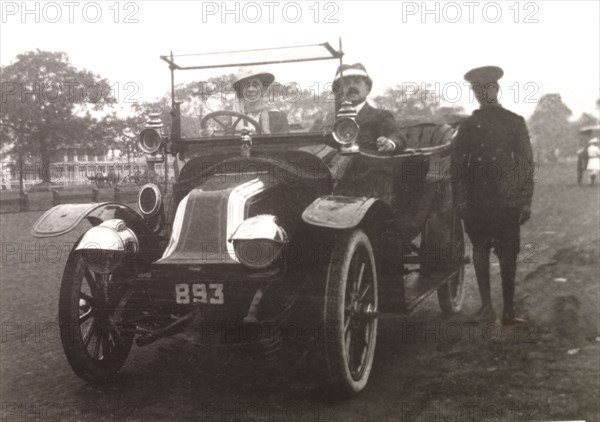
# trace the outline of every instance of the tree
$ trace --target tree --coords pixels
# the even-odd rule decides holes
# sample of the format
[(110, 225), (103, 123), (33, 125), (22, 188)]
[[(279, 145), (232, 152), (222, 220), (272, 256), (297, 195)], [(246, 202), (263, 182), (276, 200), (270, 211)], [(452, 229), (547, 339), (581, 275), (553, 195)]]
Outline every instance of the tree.
[[(198, 81), (175, 85), (175, 101), (180, 103), (182, 137), (192, 137), (200, 135), (200, 120), (205, 114), (218, 110), (231, 110), (233, 94), (227, 95), (227, 86), (231, 87), (234, 77), (233, 73), (209, 79), (205, 81)], [(113, 129), (115, 142), (114, 147), (125, 152), (129, 152), (135, 155), (141, 153), (137, 143), (137, 136), (143, 127), (150, 113), (158, 113), (164, 125), (165, 134), (170, 135), (172, 119), (171, 114), (171, 92), (167, 92), (161, 97), (154, 101), (146, 101), (133, 104), (131, 110), (133, 115), (120, 121), (113, 115), (115, 122)]]
[(53, 154), (61, 149), (72, 148), (96, 149), (106, 142), (110, 134), (98, 118), (92, 116), (93, 111), (101, 111), (115, 102), (109, 82), (98, 75), (86, 70), (78, 70), (70, 64), (67, 54), (60, 52), (50, 52), (38, 50), (18, 55), (15, 62), (1, 68), (0, 76), (1, 88), (0, 138), (10, 153), (41, 158), (41, 177), (44, 182), (50, 182), (49, 165)]
[(403, 126), (413, 124), (425, 122), (431, 122), (435, 120), (434, 117), (440, 104), (439, 98), (428, 92), (423, 92), (417, 87), (414, 92), (409, 92), (399, 85), (386, 90), (383, 95), (378, 96), (373, 99), (376, 106), (390, 111), (394, 114), (396, 121)]
[(536, 151), (538, 159), (547, 160), (545, 159), (553, 160), (557, 158), (555, 152), (557, 150), (568, 153), (574, 153), (577, 148), (577, 143), (573, 136), (572, 128), (568, 120), (572, 112), (562, 101), (560, 94), (556, 93), (542, 95), (533, 114), (529, 120), (528, 126), (533, 145)]

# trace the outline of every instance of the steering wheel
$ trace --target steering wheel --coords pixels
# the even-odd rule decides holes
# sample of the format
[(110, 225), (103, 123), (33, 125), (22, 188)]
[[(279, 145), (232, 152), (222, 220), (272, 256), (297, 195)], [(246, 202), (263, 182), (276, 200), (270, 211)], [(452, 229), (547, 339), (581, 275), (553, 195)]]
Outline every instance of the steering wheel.
[[(200, 124), (201, 129), (206, 129), (208, 120), (213, 120), (220, 125), (223, 129), (226, 135), (231, 135), (235, 134), (235, 129), (240, 121), (245, 121), (249, 123), (254, 127), (256, 134), (262, 134), (263, 130), (261, 124), (254, 119), (244, 114), (238, 112), (232, 111), (225, 110), (219, 111), (212, 112), (206, 115), (201, 119)], [(228, 116), (237, 117), (237, 119), (230, 124), (228, 124), (218, 119), (218, 117), (222, 116)]]

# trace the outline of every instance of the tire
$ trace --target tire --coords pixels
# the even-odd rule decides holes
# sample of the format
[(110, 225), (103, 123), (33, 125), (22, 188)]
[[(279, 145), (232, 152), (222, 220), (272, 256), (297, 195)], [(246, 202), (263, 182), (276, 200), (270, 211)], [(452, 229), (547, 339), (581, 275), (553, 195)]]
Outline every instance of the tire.
[(376, 268), (372, 246), (367, 236), (363, 231), (357, 229), (337, 239), (330, 261), (327, 277), (323, 320), (325, 355), (329, 378), (335, 393), (345, 396), (351, 396), (365, 388), (372, 368), (377, 334), (377, 311), (378, 301)]
[[(72, 252), (68, 259), (61, 283), (59, 303), (59, 323), (61, 340), (66, 357), (74, 372), (85, 381), (96, 382), (105, 380), (118, 372), (128, 356), (132, 346), (134, 336), (132, 327), (124, 327), (121, 322), (127, 319), (128, 303), (131, 303), (133, 291), (122, 287), (118, 289), (113, 287), (107, 288), (109, 299), (104, 301), (104, 289), (99, 287), (100, 277), (92, 272), (80, 254)], [(123, 333), (123, 328), (130, 329)]]
[(445, 263), (447, 268), (455, 273), (452, 279), (441, 286), (437, 289), (438, 302), (442, 311), (445, 315), (452, 315), (461, 312), (464, 298), (464, 288), (465, 282), (464, 278), (465, 254), (464, 233), (462, 223), (456, 212), (453, 212), (452, 219), (452, 231), (450, 249), (446, 248), (445, 255), (446, 261)]

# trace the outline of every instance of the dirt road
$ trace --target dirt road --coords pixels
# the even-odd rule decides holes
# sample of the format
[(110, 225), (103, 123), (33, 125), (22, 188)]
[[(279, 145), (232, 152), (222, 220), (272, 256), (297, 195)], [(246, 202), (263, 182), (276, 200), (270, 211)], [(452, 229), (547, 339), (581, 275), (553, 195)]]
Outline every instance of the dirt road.
[[(1, 334), (1, 421), (111, 421), (136, 420), (255, 421), (454, 421), (600, 420), (598, 399), (600, 395), (599, 258), (599, 188), (576, 187), (574, 167), (568, 163), (544, 167), (538, 174), (532, 219), (523, 228), (517, 292), (518, 309), (532, 323), (518, 329), (504, 329), (492, 324), (471, 324), (468, 317), (480, 306), (471, 265), (467, 272), (468, 283), (463, 314), (449, 320), (441, 317), (435, 296), (429, 299), (408, 317), (384, 316), (381, 321), (374, 369), (367, 390), (351, 400), (335, 401), (321, 390), (305, 389), (306, 385), (283, 378), (266, 382), (256, 374), (234, 374), (223, 372), (208, 363), (164, 350), (174, 340), (163, 340), (147, 348), (135, 348), (115, 383), (100, 387), (87, 385), (72, 373), (62, 353), (56, 319), (60, 276), (69, 250), (78, 233), (62, 238), (42, 240), (29, 237), (29, 229), (40, 213), (7, 214), (0, 216), (2, 229)], [(493, 266), (493, 295), (498, 310), (502, 309), (498, 265)]]

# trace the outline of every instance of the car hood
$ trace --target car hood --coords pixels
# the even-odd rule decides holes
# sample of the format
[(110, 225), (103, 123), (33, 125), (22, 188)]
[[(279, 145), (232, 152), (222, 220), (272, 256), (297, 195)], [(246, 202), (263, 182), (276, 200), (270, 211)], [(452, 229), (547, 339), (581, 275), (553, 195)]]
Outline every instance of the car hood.
[(192, 190), (180, 202), (174, 219), (171, 237), (168, 245), (162, 257), (156, 264), (229, 264), (238, 262), (229, 239), (242, 221), (248, 216), (250, 211), (266, 197), (274, 195), (279, 183), (271, 181), (265, 178), (255, 177), (246, 181), (240, 180), (239, 175), (213, 175), (202, 185)]
[(302, 223), (301, 215), (305, 208), (319, 196), (329, 192), (334, 178), (330, 170), (331, 158), (335, 156), (335, 149), (321, 147), (318, 151), (272, 151), (268, 153), (257, 151), (255, 156), (249, 157), (231, 156), (228, 152), (221, 156), (211, 155), (192, 156), (181, 172), (178, 183), (174, 187), (174, 197), (178, 207), (173, 219), (170, 241), (162, 257), (154, 264), (160, 269), (168, 265), (233, 264), (239, 263), (229, 239), (244, 219), (261, 214), (275, 214), (288, 233), (292, 235), (297, 226)]

